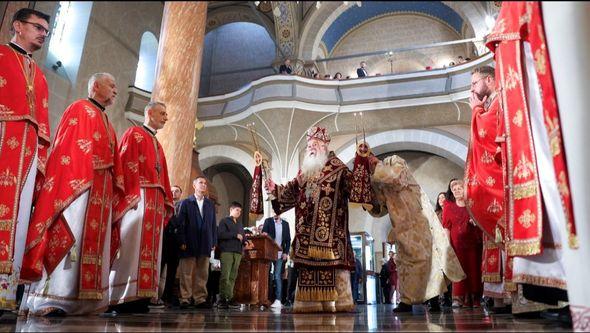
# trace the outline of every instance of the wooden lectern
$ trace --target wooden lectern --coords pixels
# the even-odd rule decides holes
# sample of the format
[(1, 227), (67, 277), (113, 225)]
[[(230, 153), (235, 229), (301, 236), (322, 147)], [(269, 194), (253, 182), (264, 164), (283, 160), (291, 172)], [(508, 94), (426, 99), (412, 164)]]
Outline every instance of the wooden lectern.
[(271, 261), (276, 261), (278, 257), (278, 252), (281, 248), (274, 240), (267, 235), (248, 235), (246, 239), (253, 243), (253, 248), (245, 251), (241, 261), (234, 289), (234, 300), (239, 303), (244, 304), (253, 304), (261, 306), (269, 306), (270, 302), (268, 298), (268, 287), (270, 267)]

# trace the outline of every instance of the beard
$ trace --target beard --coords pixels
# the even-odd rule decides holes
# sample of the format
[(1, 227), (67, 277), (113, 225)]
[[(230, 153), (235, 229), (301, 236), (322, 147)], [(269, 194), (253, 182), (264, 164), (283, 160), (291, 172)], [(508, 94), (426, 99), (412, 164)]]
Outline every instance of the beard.
[(328, 159), (328, 152), (324, 151), (315, 155), (305, 154), (303, 162), (301, 169), (304, 181), (310, 179), (317, 175), (324, 167)]

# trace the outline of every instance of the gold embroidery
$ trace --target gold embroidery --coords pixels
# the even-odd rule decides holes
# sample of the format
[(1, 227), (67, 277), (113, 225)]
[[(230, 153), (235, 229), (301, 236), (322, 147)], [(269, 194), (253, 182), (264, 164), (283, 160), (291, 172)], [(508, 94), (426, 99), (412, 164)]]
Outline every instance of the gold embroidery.
[(89, 153), (91, 149), (92, 143), (90, 140), (82, 139), (77, 140), (77, 142), (80, 149), (86, 154), (88, 154)]
[(569, 197), (570, 193), (568, 184), (566, 178), (565, 172), (563, 171), (561, 171), (558, 177), (558, 190), (562, 197)]
[(48, 103), (47, 98), (43, 98), (42, 102), (43, 108), (48, 108)]
[(481, 162), (485, 164), (489, 164), (493, 162), (493, 155), (488, 152), (489, 151), (484, 151), (484, 152), (481, 157)]
[(139, 162), (144, 163), (146, 161), (146, 157), (142, 155), (138, 155), (140, 156), (138, 158)]
[(98, 131), (94, 133), (93, 136), (93, 137), (95, 141), (99, 141), (101, 139), (101, 135)]
[(17, 141), (16, 137), (11, 137), (7, 142), (8, 146), (13, 150), (19, 146), (20, 145), (18, 139)]
[(0, 76), (0, 88), (2, 88), (6, 85), (7, 81), (7, 80)]
[(475, 175), (471, 178), (467, 179), (466, 184), (467, 182), (468, 186), (477, 186), (478, 184), (478, 182), (476, 177)]
[(102, 205), (103, 202), (101, 198), (97, 195), (90, 198), (90, 200), (91, 204), (96, 205)]
[(540, 49), (535, 52), (535, 57), (534, 55), (535, 61), (535, 65), (536, 69), (539, 74), (544, 75), (546, 74), (546, 66), (545, 59), (544, 55)]
[(497, 261), (497, 257), (494, 255), (490, 255), (490, 256), (487, 261), (490, 266), (496, 265), (495, 264)]
[(6, 106), (1, 104), (0, 105), (0, 115), (10, 115), (14, 113), (15, 112)]
[(557, 156), (561, 151), (561, 144), (559, 128), (559, 121), (556, 117), (552, 119), (547, 116), (546, 121), (547, 126), (549, 127), (548, 131), (548, 135), (550, 139), (550, 149), (553, 156)]
[(131, 172), (136, 173), (138, 172), (139, 164), (135, 162), (128, 162), (127, 165), (128, 168)]
[(505, 82), (505, 86), (506, 90), (510, 90), (515, 88), (520, 80), (520, 79), (516, 71), (511, 67), (508, 68), (508, 73)]
[(40, 134), (41, 133), (46, 135), (47, 133), (47, 126), (45, 124), (40, 124), (39, 127)]
[(538, 186), (537, 182), (534, 180), (528, 182), (520, 184), (515, 184), (514, 187), (514, 192), (513, 190), (515, 200), (517, 200), (531, 197), (536, 195), (537, 191), (536, 191)]
[(483, 128), (479, 130), (478, 133), (478, 134), (480, 138), (485, 138), (485, 137), (487, 133), (487, 131)]
[(513, 124), (519, 127), (523, 126), (522, 125), (523, 119), (523, 113), (521, 109), (517, 110), (513, 119)]
[(84, 108), (87, 114), (92, 118), (94, 118), (96, 115), (96, 111), (92, 108), (88, 106), (84, 106)]
[(500, 205), (496, 199), (493, 199), (493, 200), (487, 209), (488, 212), (494, 214), (500, 212), (502, 209), (501, 205)]
[(535, 214), (534, 214), (528, 209), (523, 212), (523, 214), (518, 218), (518, 222), (526, 229), (527, 229), (535, 222), (536, 218)]
[(61, 207), (62, 209), (64, 205), (65, 204), (63, 200), (57, 199), (54, 202), (54, 209), (57, 211), (61, 211)]
[(13, 224), (11, 220), (0, 220), (0, 231), (11, 231), (12, 229)]
[(74, 191), (76, 191), (81, 188), (84, 183), (84, 179), (74, 179), (69, 182), (70, 187), (71, 186)]
[(10, 212), (10, 208), (7, 206), (3, 204), (0, 204), (0, 218), (3, 217)]
[(147, 231), (149, 232), (152, 228), (152, 224), (149, 222), (145, 224), (147, 225), (145, 226)]
[(70, 157), (66, 155), (62, 155), (60, 161), (61, 165), (69, 165), (71, 161), (71, 158)]
[(486, 184), (491, 187), (495, 185), (496, 181), (492, 176), (488, 176), (488, 178), (486, 180)]
[(135, 139), (137, 143), (139, 143), (143, 140), (143, 136), (139, 133), (133, 133), (134, 139)]
[(528, 160), (523, 153), (517, 165), (514, 170), (514, 173), (518, 179), (526, 179), (530, 177), (533, 173), (535, 169), (533, 163), (529, 161)]
[(28, 157), (32, 155), (32, 151), (30, 147), (26, 147), (25, 150), (25, 156)]
[(50, 176), (52, 177), (47, 178), (44, 183), (43, 185), (43, 189), (48, 192), (51, 192), (53, 188), (55, 179), (54, 180), (54, 176)]
[(68, 123), (68, 125), (73, 126), (78, 124), (78, 122), (77, 118), (71, 118)]
[[(507, 248), (508, 256), (527, 256), (536, 254), (540, 253), (541, 249), (540, 246), (540, 242), (536, 241), (531, 242), (523, 243), (516, 243), (512, 242), (508, 244)], [(511, 270), (513, 269), (513, 261), (509, 259), (508, 265)]]
[(504, 32), (506, 27), (505, 26), (505, 20), (503, 19), (499, 19), (501, 20), (498, 20), (494, 29), (494, 32), (498, 34), (502, 33)]
[(96, 230), (97, 229), (99, 225), (97, 221), (95, 220), (97, 219), (92, 219), (90, 223), (91, 228), (94, 230)]
[(149, 274), (148, 276), (145, 272), (142, 276), (142, 278), (146, 283), (149, 282), (150, 279)]
[(12, 186), (16, 183), (17, 177), (13, 174), (12, 174), (8, 168), (5, 171), (0, 174), (0, 186), (6, 186), (4, 187)]

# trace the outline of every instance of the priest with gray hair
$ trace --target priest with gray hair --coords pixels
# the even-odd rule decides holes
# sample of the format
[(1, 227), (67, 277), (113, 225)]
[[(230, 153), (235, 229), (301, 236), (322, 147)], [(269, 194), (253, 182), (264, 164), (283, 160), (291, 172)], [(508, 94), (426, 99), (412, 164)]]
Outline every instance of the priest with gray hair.
[(89, 98), (75, 101), (66, 109), (57, 128), (43, 183), (39, 185), (38, 198), (27, 235), (27, 245), (21, 271), (21, 280), (32, 283), (21, 304), (21, 311), (40, 316), (80, 315), (101, 312), (106, 308), (108, 300), (106, 293), (109, 286), (111, 225), (114, 205), (125, 198), (123, 175), (117, 148), (116, 133), (106, 114), (106, 108), (114, 103), (117, 92), (115, 78), (109, 73), (96, 73), (89, 79)]

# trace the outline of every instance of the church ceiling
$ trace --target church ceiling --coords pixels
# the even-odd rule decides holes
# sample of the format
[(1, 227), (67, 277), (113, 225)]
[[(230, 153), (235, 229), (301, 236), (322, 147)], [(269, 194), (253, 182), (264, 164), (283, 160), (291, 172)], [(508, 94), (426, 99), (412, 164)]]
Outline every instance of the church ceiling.
[(325, 45), (329, 54), (338, 43), (348, 32), (361, 25), (367, 21), (380, 16), (397, 13), (416, 13), (429, 16), (439, 20), (445, 23), (459, 34), (461, 34), (463, 23), (462, 17), (455, 11), (446, 5), (439, 1), (397, 1), (393, 2), (385, 1), (363, 1), (361, 7), (353, 4), (356, 2), (351, 2), (350, 8), (345, 11), (331, 24), (322, 37), (322, 41)]

